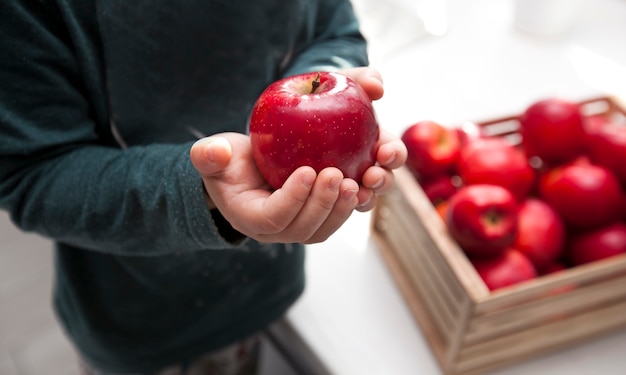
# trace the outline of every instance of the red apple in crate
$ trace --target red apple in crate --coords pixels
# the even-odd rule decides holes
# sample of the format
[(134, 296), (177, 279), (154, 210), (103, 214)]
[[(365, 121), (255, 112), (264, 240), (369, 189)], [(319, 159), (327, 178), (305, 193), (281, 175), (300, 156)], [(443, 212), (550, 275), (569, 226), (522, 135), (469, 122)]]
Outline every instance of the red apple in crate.
[(520, 117), (520, 131), (523, 146), (529, 156), (537, 156), (547, 164), (552, 165), (560, 164), (574, 159), (584, 151), (585, 133), (581, 112), (578, 104), (559, 98), (551, 98), (538, 101), (529, 106)]
[(528, 162), (526, 155), (520, 150), (501, 138), (480, 138), (469, 142), (461, 148), (458, 161), (458, 172), (464, 184), (492, 184), (504, 187), (511, 191), (519, 201), (526, 197), (534, 182), (535, 172)]
[(320, 72), (322, 73), (307, 73), (285, 78), (269, 85), (259, 97), (253, 107), (249, 123), (250, 140), (254, 159), (260, 172), (269, 184), (275, 189), (280, 188), (289, 175), (300, 166), (311, 166), (318, 172), (327, 167), (338, 167), (345, 176), (354, 179), (360, 183), (364, 171), (375, 163), (379, 133), (379, 128), (371, 100), (358, 83), (346, 76), (338, 73)]
[(561, 262), (554, 262), (538, 270), (539, 274), (541, 275), (545, 275), (557, 273), (562, 271), (567, 270), (567, 266)]
[(565, 226), (561, 218), (555, 210), (542, 200), (535, 198), (528, 198), (520, 204), (518, 215), (518, 229), (516, 238), (513, 247), (526, 255), (533, 264), (537, 270), (546, 269), (549, 265), (554, 264), (563, 252), (566, 236)]
[(420, 185), (424, 191), (426, 195), (433, 205), (436, 205), (440, 202), (448, 199), (457, 191), (457, 187), (453, 181), (453, 177), (448, 175), (441, 175), (430, 180), (424, 181), (420, 181)]
[(427, 180), (443, 174), (448, 174), (454, 167), (457, 159), (460, 146), (458, 135), (454, 129), (447, 128), (435, 121), (421, 121), (409, 126), (403, 133), (401, 138), (408, 150), (407, 167), (421, 179)]
[(618, 219), (622, 201), (622, 193), (619, 181), (611, 171), (605, 168), (591, 163), (584, 158), (580, 158), (575, 161), (550, 170), (540, 178), (539, 187), (539, 195), (558, 212), (568, 226), (580, 229), (598, 228), (611, 223)]
[(472, 122), (466, 122), (455, 128), (460, 141), (461, 145), (462, 146), (467, 143), (476, 139), (485, 137), (484, 132), (482, 127), (476, 123)]
[(620, 180), (626, 187), (626, 126), (617, 124), (608, 123), (592, 132), (589, 136), (588, 147), (587, 145), (590, 160), (595, 163), (603, 166), (611, 170)]
[(591, 231), (575, 235), (571, 239), (567, 251), (567, 257), (573, 265), (579, 265), (599, 260), (626, 253), (626, 223), (619, 222)]
[(491, 256), (499, 254), (512, 244), (516, 236), (518, 217), (518, 205), (515, 198), (510, 191), (498, 185), (478, 184), (476, 185), (468, 185), (461, 188), (449, 199), (446, 217), (446, 223), (451, 235), (469, 256)]
[(487, 258), (472, 258), (470, 260), (479, 275), (491, 291), (508, 286), (514, 285), (537, 277), (537, 272), (530, 260), (522, 253), (514, 249), (506, 249), (503, 253), (493, 257)]
[(602, 114), (597, 114), (595, 115), (587, 116), (583, 118), (583, 123), (585, 131), (588, 135), (594, 134), (601, 130), (603, 127), (611, 123), (611, 120), (606, 115)]

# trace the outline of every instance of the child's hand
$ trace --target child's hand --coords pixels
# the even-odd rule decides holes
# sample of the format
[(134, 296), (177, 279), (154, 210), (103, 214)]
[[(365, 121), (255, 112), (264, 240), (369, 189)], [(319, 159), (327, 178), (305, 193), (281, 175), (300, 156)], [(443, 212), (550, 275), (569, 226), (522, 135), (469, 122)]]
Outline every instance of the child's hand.
[[(326, 168), (317, 175), (311, 167), (300, 167), (292, 174), (281, 188), (272, 192), (257, 169), (251, 154), (249, 138), (243, 134), (225, 133), (205, 138), (195, 143), (190, 152), (192, 162), (202, 177), (209, 199), (209, 208), (217, 208), (237, 231), (260, 242), (313, 243), (324, 241), (346, 221), (354, 209), (361, 211), (371, 210), (376, 202), (376, 195), (388, 192), (394, 184), (392, 169), (398, 168), (406, 162), (407, 150), (401, 140), (381, 130), (376, 165), (369, 168), (363, 176), (361, 187), (352, 179), (345, 178), (338, 168)], [(346, 70), (342, 72), (360, 83), (373, 101), (383, 96), (382, 79), (375, 69), (365, 67)]]
[(345, 178), (339, 169), (327, 167), (318, 174), (310, 167), (300, 167), (292, 174), (281, 188), (272, 193), (257, 169), (251, 154), (249, 138), (245, 135), (234, 133), (224, 133), (199, 140), (192, 147), (190, 153), (191, 161), (200, 174), (209, 197), (209, 207), (218, 209), (234, 228), (243, 234), (260, 242), (301, 243), (314, 243), (324, 241), (346, 221), (358, 203), (359, 186), (354, 180)]
[[(369, 168), (362, 177), (362, 185), (358, 194), (359, 202), (357, 209), (360, 211), (366, 211), (370, 210), (374, 207), (377, 194), (383, 194), (389, 191), (393, 185), (394, 181), (394, 177), (391, 170), (401, 167), (405, 163), (407, 156), (407, 151), (405, 145), (399, 138), (395, 137), (381, 129), (377, 159), (377, 165)], [(372, 100), (380, 99), (384, 93), (381, 75), (377, 70), (369, 67), (358, 67), (344, 70), (341, 72), (358, 82), (368, 94)]]

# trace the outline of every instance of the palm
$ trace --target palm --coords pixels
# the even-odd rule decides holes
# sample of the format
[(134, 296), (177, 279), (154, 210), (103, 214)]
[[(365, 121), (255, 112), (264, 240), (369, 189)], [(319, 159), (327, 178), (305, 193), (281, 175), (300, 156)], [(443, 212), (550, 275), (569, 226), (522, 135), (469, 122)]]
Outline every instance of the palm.
[[(211, 196), (215, 198), (219, 197), (217, 201), (227, 202), (231, 205), (235, 206), (251, 199), (260, 198), (267, 198), (270, 194), (269, 187), (257, 168), (252, 156), (250, 146), (249, 137), (245, 135), (230, 133), (227, 137), (234, 151), (230, 162), (223, 172), (214, 177), (211, 187)], [(221, 202), (214, 202), (218, 204)]]

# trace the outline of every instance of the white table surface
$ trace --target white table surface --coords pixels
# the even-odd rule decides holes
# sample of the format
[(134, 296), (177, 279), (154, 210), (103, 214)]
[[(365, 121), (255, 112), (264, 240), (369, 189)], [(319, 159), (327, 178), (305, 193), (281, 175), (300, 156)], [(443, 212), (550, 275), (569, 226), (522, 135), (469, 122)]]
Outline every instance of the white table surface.
[[(513, 26), (513, 2), (509, 0), (445, 0), (448, 28), (446, 35), (415, 38), (400, 49), (379, 55), (372, 51), (372, 64), (383, 73), (386, 94), (376, 105), (381, 125), (398, 136), (412, 122), (429, 118), (449, 125), (469, 120), (482, 120), (520, 112), (528, 104), (540, 98), (557, 95), (576, 100), (598, 95), (613, 94), (626, 98), (626, 0), (580, 0), (580, 12), (572, 29), (566, 34), (551, 38), (537, 37), (522, 33)], [(325, 243), (309, 246), (307, 254), (307, 288), (302, 297), (288, 313), (287, 319), (330, 370), (339, 375), (398, 374), (441, 374), (439, 368), (420, 329), (403, 299), (369, 234), (370, 213), (355, 213), (342, 228)], [(500, 375), (537, 374), (626, 374), (626, 329), (562, 350), (493, 372)]]

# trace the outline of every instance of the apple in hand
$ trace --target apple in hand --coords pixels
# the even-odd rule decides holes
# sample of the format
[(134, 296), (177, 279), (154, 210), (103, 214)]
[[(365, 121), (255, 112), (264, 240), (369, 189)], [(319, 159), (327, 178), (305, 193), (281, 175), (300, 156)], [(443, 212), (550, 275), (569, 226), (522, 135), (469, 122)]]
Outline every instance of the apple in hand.
[(477, 184), (462, 187), (449, 199), (446, 216), (446, 223), (451, 235), (469, 256), (493, 256), (501, 253), (512, 244), (516, 236), (518, 220), (518, 206), (516, 199), (510, 191), (500, 186), (487, 184)]
[(486, 285), (491, 291), (508, 286), (514, 285), (537, 277), (537, 271), (529, 259), (522, 253), (514, 249), (506, 249), (503, 253), (493, 257), (487, 258), (474, 258), (470, 260), (479, 275)]
[(461, 149), (458, 160), (458, 172), (464, 184), (492, 184), (504, 187), (511, 191), (519, 201), (525, 198), (533, 185), (535, 178), (535, 172), (528, 162), (526, 155), (519, 149), (510, 144), (502, 138), (480, 138), (470, 141)]
[(539, 191), (540, 197), (553, 207), (563, 219), (567, 225), (579, 229), (590, 229), (600, 227), (611, 223), (618, 219), (623, 198), (620, 184), (617, 178), (611, 171), (605, 168), (591, 163), (585, 158), (580, 158), (575, 161), (552, 169), (541, 176), (539, 183)]
[(568, 258), (572, 265), (579, 265), (610, 257), (621, 254), (626, 254), (626, 223), (619, 222), (595, 230), (574, 235), (571, 240), (566, 252)]
[(585, 142), (585, 130), (579, 105), (561, 98), (550, 98), (538, 101), (529, 106), (520, 117), (520, 133), (522, 137), (522, 144), (528, 156), (538, 156), (545, 164), (554, 165), (567, 162), (582, 154)]
[(405, 129), (401, 138), (407, 148), (408, 153), (407, 160), (407, 167), (421, 180), (427, 180), (445, 174), (449, 174), (454, 167), (457, 159), (460, 146), (460, 141), (456, 130), (445, 127), (437, 122), (425, 120), (416, 123)]
[(518, 232), (513, 247), (523, 253), (532, 262), (536, 269), (543, 270), (555, 263), (562, 253), (564, 248), (566, 236), (565, 226), (561, 218), (555, 210), (542, 200), (535, 198), (528, 198), (520, 204), (518, 215)]
[(327, 167), (336, 167), (342, 171), (345, 177), (354, 179), (360, 184), (363, 173), (376, 162), (377, 144), (379, 137), (379, 128), (371, 99), (356, 81), (340, 73), (322, 72), (315, 72), (291, 76), (272, 83), (261, 94), (253, 106), (249, 122), (250, 141), (254, 160), (260, 172), (273, 189), (279, 189), (291, 173), (301, 166), (311, 166), (318, 172)]

